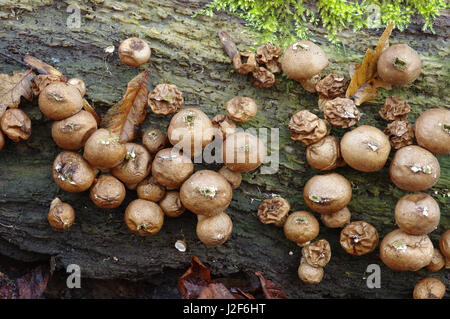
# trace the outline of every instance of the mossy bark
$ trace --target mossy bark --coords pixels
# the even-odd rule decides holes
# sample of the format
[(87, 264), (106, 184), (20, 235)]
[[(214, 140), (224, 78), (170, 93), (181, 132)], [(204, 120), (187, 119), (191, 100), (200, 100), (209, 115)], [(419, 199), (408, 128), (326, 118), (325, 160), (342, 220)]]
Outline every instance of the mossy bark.
[[(148, 41), (153, 51), (151, 61), (146, 67), (150, 70), (150, 89), (159, 83), (174, 83), (184, 94), (186, 107), (199, 107), (211, 116), (224, 111), (225, 102), (237, 95), (253, 97), (260, 107), (257, 116), (242, 127), (280, 128), (280, 168), (276, 174), (262, 175), (257, 171), (245, 174), (242, 186), (234, 191), (232, 203), (228, 211), (234, 222), (232, 235), (225, 245), (209, 249), (198, 240), (195, 233), (196, 217), (189, 212), (176, 219), (166, 218), (163, 228), (156, 236), (145, 238), (137, 237), (128, 230), (123, 221), (123, 213), (127, 204), (137, 196), (130, 190), (122, 207), (108, 211), (98, 209), (89, 199), (88, 193), (72, 194), (59, 190), (52, 180), (51, 164), (60, 151), (51, 138), (51, 122), (40, 113), (36, 101), (21, 104), (22, 109), (33, 119), (32, 139), (18, 144), (8, 143), (0, 153), (0, 253), (24, 261), (40, 260), (54, 255), (57, 268), (62, 269), (69, 264), (80, 264), (83, 277), (102, 279), (121, 279), (153, 281), (168, 269), (183, 271), (188, 268), (191, 256), (196, 255), (218, 276), (228, 276), (239, 273), (252, 274), (258, 270), (282, 287), (290, 298), (350, 298), (411, 298), (414, 285), (423, 277), (432, 276), (441, 279), (448, 287), (449, 279), (445, 270), (432, 274), (423, 269), (417, 272), (393, 272), (380, 261), (378, 251), (359, 257), (348, 255), (339, 245), (339, 230), (321, 227), (319, 238), (326, 238), (332, 246), (332, 260), (325, 268), (325, 276), (321, 285), (305, 286), (296, 276), (302, 250), (284, 237), (282, 229), (262, 224), (256, 216), (257, 207), (263, 199), (279, 194), (290, 201), (293, 211), (307, 209), (302, 198), (302, 187), (308, 179), (319, 172), (307, 166), (303, 144), (290, 140), (287, 125), (292, 114), (301, 109), (308, 109), (319, 115), (317, 95), (306, 92), (298, 85), (279, 75), (275, 87), (268, 89), (255, 88), (250, 77), (234, 73), (217, 35), (219, 29), (229, 32), (241, 50), (247, 50), (255, 45), (252, 32), (236, 19), (223, 14), (213, 18), (192, 16), (206, 1), (81, 1), (81, 29), (67, 28), (67, 5), (77, 1), (22, 1), (0, 0), (0, 49), (18, 57), (30, 54), (56, 67), (68, 77), (80, 77), (86, 82), (88, 99), (101, 114), (122, 97), (128, 83), (140, 70), (120, 64), (117, 54), (118, 44), (127, 37), (138, 36)], [(448, 17), (442, 15), (435, 24), (435, 34), (420, 31), (420, 26), (414, 24), (402, 33), (394, 30), (391, 43), (407, 43), (418, 51), (423, 60), (422, 75), (410, 86), (381, 92), (377, 100), (361, 106), (361, 124), (375, 125), (383, 130), (386, 124), (377, 113), (388, 94), (405, 98), (413, 109), (408, 118), (412, 123), (423, 110), (433, 107), (449, 108)], [(349, 206), (353, 220), (364, 220), (376, 226), (381, 238), (395, 228), (393, 212), (396, 201), (405, 193), (390, 183), (387, 165), (382, 171), (366, 174), (345, 167), (335, 170), (352, 181), (353, 197)], [(367, 48), (375, 45), (382, 30), (365, 30), (355, 34), (349, 30), (339, 35), (343, 47), (331, 46), (324, 38), (324, 30), (319, 28), (314, 33), (314, 40), (328, 53), (330, 64), (326, 71), (347, 74), (349, 62), (360, 62)], [(450, 161), (449, 156), (438, 156), (441, 167), (441, 179), (428, 193), (439, 202), (442, 214), (440, 226), (430, 236), (436, 247), (440, 234), (450, 227), (449, 209)], [(76, 222), (68, 232), (52, 230), (47, 221), (48, 208), (55, 195), (73, 205), (76, 211)], [(381, 266), (381, 289), (369, 289), (366, 284), (366, 269), (371, 263)], [(165, 128), (170, 118), (149, 114), (142, 128)], [(22, 67), (0, 57), (0, 73), (9, 73)], [(178, 252), (173, 246), (177, 239), (184, 239), (189, 247), (185, 253)], [(113, 44), (117, 50), (112, 54), (105, 53), (104, 49)], [(332, 133), (341, 137), (345, 130), (333, 129)], [(218, 164), (207, 168), (218, 169)]]

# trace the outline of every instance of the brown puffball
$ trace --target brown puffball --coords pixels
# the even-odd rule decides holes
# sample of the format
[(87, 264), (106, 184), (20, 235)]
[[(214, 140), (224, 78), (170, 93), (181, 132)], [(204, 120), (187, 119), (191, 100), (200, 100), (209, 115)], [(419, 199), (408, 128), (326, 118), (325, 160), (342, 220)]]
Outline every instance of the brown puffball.
[(450, 154), (450, 110), (434, 108), (427, 110), (420, 115), (417, 119), (414, 126), (417, 143), (424, 148), (436, 154)]
[(167, 148), (159, 151), (154, 157), (152, 165), (152, 175), (158, 183), (170, 189), (175, 189), (181, 186), (182, 183), (194, 172), (194, 166), (192, 160), (177, 149), (173, 148)]
[(365, 172), (373, 172), (381, 169), (385, 164), (389, 156), (391, 148), (389, 139), (382, 131), (375, 127), (366, 125), (362, 125), (344, 134), (341, 141), (340, 146), (341, 153), (344, 160), (349, 166), (357, 170)]
[(254, 135), (244, 132), (238, 132), (228, 137), (223, 144), (223, 160), (226, 166), (230, 169), (237, 172), (249, 172), (259, 167), (265, 159), (266, 153), (266, 149), (263, 142)]
[(235, 189), (239, 187), (242, 181), (242, 174), (239, 172), (232, 171), (232, 170), (225, 166), (224, 166), (217, 172), (220, 174), (229, 182), (232, 189)]
[(304, 187), (303, 194), (305, 202), (312, 210), (321, 214), (328, 214), (336, 212), (346, 207), (350, 201), (352, 196), (352, 190), (350, 182), (346, 178), (339, 174), (335, 173), (331, 173), (323, 175), (317, 175), (308, 180)]
[(59, 154), (54, 161), (52, 170), (54, 182), (62, 189), (68, 192), (82, 192), (88, 190), (94, 181), (95, 175), (94, 169), (89, 164), (80, 154), (70, 151), (64, 151)]
[(413, 299), (441, 299), (444, 297), (446, 289), (445, 285), (439, 280), (434, 278), (425, 278), (418, 282), (415, 287), (413, 293)]
[(126, 145), (120, 142), (118, 136), (110, 132), (109, 130), (101, 128), (94, 132), (88, 139), (85, 144), (84, 151), (84, 156), (89, 163), (93, 166), (102, 169), (112, 168), (118, 165), (125, 157), (127, 153)]
[(439, 245), (441, 253), (448, 259), (450, 259), (450, 229), (445, 232), (445, 233), (441, 235), (439, 242)]
[(141, 182), (144, 178), (148, 176), (151, 170), (152, 158), (150, 154), (144, 146), (138, 144), (132, 143), (127, 143), (125, 144), (127, 152), (125, 157), (123, 161), (116, 167), (112, 168), (111, 173), (123, 182), (129, 184), (137, 184)]
[(48, 221), (51, 226), (56, 229), (65, 230), (71, 227), (74, 222), (75, 218), (75, 212), (72, 206), (66, 203), (62, 202), (59, 198), (55, 198), (52, 202), (49, 210), (48, 217)]
[(52, 135), (53, 139), (58, 146), (64, 149), (71, 150), (76, 150), (82, 148), (85, 144), (87, 140), (97, 129), (97, 122), (93, 115), (86, 111), (82, 110), (74, 115), (61, 121), (55, 121), (52, 126)]
[(382, 52), (378, 59), (377, 66), (377, 74), (386, 82), (395, 85), (403, 86), (412, 82), (420, 75), (422, 64), (420, 57), (417, 52), (406, 44), (396, 44), (389, 47), (382, 51)]
[(434, 247), (434, 251), (432, 259), (429, 265), (426, 266), (426, 269), (429, 271), (433, 272), (437, 272), (442, 269), (445, 265), (446, 264), (445, 259), (445, 258), (442, 254), (439, 249), (435, 248)]
[(328, 214), (321, 214), (321, 220), (324, 225), (329, 228), (339, 228), (343, 227), (350, 222), (351, 217), (351, 213), (347, 206), (344, 208), (334, 213)]
[(142, 139), (142, 143), (147, 149), (151, 154), (154, 154), (165, 147), (168, 143), (168, 139), (166, 134), (161, 131), (157, 129), (148, 129), (143, 135)]
[(141, 199), (136, 199), (130, 203), (126, 209), (124, 218), (126, 224), (131, 231), (136, 234), (142, 236), (149, 236), (154, 235), (160, 231), (164, 222), (164, 214), (162, 210), (159, 205), (153, 202)]
[(304, 211), (296, 211), (289, 215), (283, 227), (284, 229), (285, 236), (290, 240), (297, 243), (298, 245), (303, 246), (307, 244), (312, 240), (318, 236), (319, 232), (319, 224), (316, 218), (311, 213)]
[(396, 223), (400, 229), (409, 234), (416, 235), (425, 235), (435, 230), (439, 224), (440, 218), (440, 211), (438, 203), (429, 195), (424, 193), (414, 193), (403, 196), (397, 203), (395, 207), (395, 217)]
[(301, 281), (306, 284), (318, 284), (322, 281), (324, 273), (324, 271), (322, 267), (315, 267), (306, 262), (304, 257), (302, 257), (301, 262), (298, 268), (298, 276)]
[(331, 249), (330, 245), (328, 241), (324, 239), (319, 240), (314, 242), (307, 245), (302, 248), (302, 255), (306, 262), (312, 266), (317, 267), (325, 267), (331, 259)]
[(59, 82), (54, 82), (45, 87), (43, 91), (39, 95), (38, 103), (40, 109), (44, 115), (53, 120), (63, 120), (77, 113), (82, 109), (84, 104), (82, 96), (77, 87), (58, 81)]
[(208, 246), (217, 246), (222, 244), (227, 241), (232, 232), (233, 225), (231, 219), (228, 214), (221, 212), (212, 217), (198, 215), (198, 221), (196, 229), (196, 232), (199, 239), (201, 241)]
[(246, 97), (234, 97), (226, 103), (226, 111), (228, 116), (233, 120), (240, 123), (247, 122), (253, 118), (256, 114), (258, 108), (256, 103), (253, 99)]
[[(328, 65), (328, 59), (324, 51), (318, 45), (306, 40), (301, 40), (293, 43), (286, 49), (282, 58), (281, 65), (283, 71), (286, 75), (289, 78), (299, 82), (305, 87), (307, 81), (311, 79), (316, 75), (320, 74)], [(321, 80), (319, 76), (317, 80)], [(312, 87), (308, 90), (311, 91)]]
[(341, 155), (340, 148), (340, 143), (338, 138), (334, 136), (329, 135), (317, 142), (308, 146), (306, 150), (306, 157), (308, 164), (312, 167), (321, 171), (325, 171), (334, 169), (337, 167), (345, 165), (345, 163)]
[(0, 151), (4, 146), (5, 144), (5, 140), (2, 132), (0, 129)]
[(212, 120), (212, 124), (215, 129), (215, 135), (217, 139), (217, 135), (218, 135), (224, 140), (229, 136), (235, 133), (236, 133), (237, 127), (233, 120), (228, 116), (224, 114), (219, 114), (215, 116), (214, 116)]
[(196, 108), (186, 108), (175, 114), (170, 121), (167, 133), (170, 143), (175, 147), (181, 149), (187, 155), (194, 157), (200, 154), (205, 146), (212, 142), (214, 135), (214, 128), (210, 119), (204, 112)]
[(155, 202), (159, 202), (164, 196), (166, 192), (164, 186), (160, 185), (157, 181), (153, 176), (149, 176), (146, 178), (138, 184), (136, 190), (139, 198)]
[(177, 217), (181, 215), (185, 212), (185, 208), (182, 204), (180, 198), (179, 192), (175, 191), (170, 191), (165, 194), (165, 195), (163, 199), (159, 202), (159, 204), (166, 216), (171, 217)]
[(392, 181), (399, 189), (410, 191), (421, 191), (431, 188), (438, 180), (440, 176), (440, 166), (438, 161), (432, 153), (421, 147), (414, 145), (409, 145), (398, 150), (395, 154), (390, 166), (389, 172)]
[(288, 216), (290, 210), (290, 206), (289, 202), (280, 196), (269, 198), (262, 201), (258, 208), (258, 212), (257, 215), (259, 220), (264, 224), (273, 224), (278, 227), (283, 227), (286, 220)]
[(134, 37), (123, 40), (119, 46), (118, 51), (119, 58), (123, 64), (130, 66), (139, 66), (147, 62), (150, 58), (151, 54), (151, 50), (147, 42), (141, 39)]
[(0, 120), (0, 125), (1, 129), (6, 136), (14, 142), (19, 142), (22, 140), (27, 140), (31, 136), (31, 132), (32, 126), (30, 118), (21, 110), (17, 108), (7, 109), (3, 114)]
[(379, 240), (379, 236), (377, 231), (375, 227), (368, 223), (364, 221), (354, 221), (345, 226), (340, 235), (340, 243), (342, 247), (348, 253), (354, 255), (359, 256), (370, 253), (375, 250), (378, 244)]
[(212, 216), (224, 211), (228, 206), (232, 199), (232, 189), (228, 181), (223, 176), (216, 172), (211, 170), (200, 170), (195, 173), (184, 182), (180, 189), (180, 196), (182, 204), (190, 211), (199, 215)]
[(90, 192), (90, 198), (95, 205), (101, 208), (107, 209), (111, 209), (120, 206), (125, 198), (126, 194), (126, 190), (124, 185), (116, 178), (110, 175), (101, 175), (98, 179), (96, 183), (91, 187)]
[(72, 78), (67, 81), (67, 84), (71, 85), (77, 88), (83, 98), (86, 93), (86, 86), (83, 80), (82, 80), (78, 78)]
[(411, 235), (406, 233), (399, 229), (396, 229), (385, 236), (380, 245), (380, 257), (384, 264), (393, 270), (404, 271), (416, 271), (430, 264), (434, 253), (432, 242), (427, 235)]

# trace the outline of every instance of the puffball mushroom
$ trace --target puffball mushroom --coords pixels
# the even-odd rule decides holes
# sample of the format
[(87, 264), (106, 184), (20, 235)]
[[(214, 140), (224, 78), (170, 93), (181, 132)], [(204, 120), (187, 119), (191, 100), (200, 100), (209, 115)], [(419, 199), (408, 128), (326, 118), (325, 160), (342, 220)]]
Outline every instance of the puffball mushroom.
[(82, 96), (79, 90), (76, 86), (70, 85), (66, 83), (57, 81), (59, 82), (54, 82), (45, 87), (39, 95), (38, 103), (40, 109), (45, 116), (53, 120), (63, 120), (77, 113), (82, 109), (84, 104)]
[(312, 266), (317, 267), (325, 267), (331, 259), (331, 249), (330, 245), (328, 241), (323, 239), (319, 240), (304, 246), (302, 249), (302, 255), (306, 262)]
[(450, 259), (450, 230), (448, 230), (443, 234), (441, 236), (439, 242), (439, 246), (442, 253), (447, 259)]
[(86, 86), (83, 80), (82, 80), (78, 78), (73, 78), (69, 80), (68, 79), (67, 84), (68, 84), (73, 86), (77, 88), (83, 98), (86, 93)]
[(220, 174), (211, 170), (199, 170), (187, 179), (180, 188), (180, 198), (182, 203), (187, 209), (196, 214), (201, 215), (212, 216), (224, 211), (228, 206), (232, 199), (232, 189), (228, 181)]
[(59, 198), (55, 198), (51, 203), (48, 215), (48, 221), (51, 226), (56, 229), (62, 230), (66, 230), (72, 226), (74, 222), (75, 218), (75, 212), (72, 206), (67, 203), (62, 202)]
[(213, 216), (206, 216), (198, 215), (198, 221), (196, 229), (196, 233), (198, 237), (205, 245), (210, 246), (217, 246), (222, 244), (226, 242), (231, 234), (233, 226), (232, 221), (228, 214), (221, 212)]
[(170, 143), (175, 147), (182, 150), (186, 154), (194, 157), (202, 153), (203, 148), (213, 140), (214, 134), (214, 128), (210, 119), (204, 112), (196, 108), (186, 108), (175, 114), (171, 120), (167, 130)]
[(61, 121), (55, 121), (52, 126), (52, 135), (53, 139), (58, 146), (64, 149), (71, 150), (76, 150), (82, 148), (85, 144), (87, 140), (97, 129), (97, 122), (93, 115), (86, 111), (82, 110), (74, 115)]
[(310, 213), (306, 211), (297, 211), (290, 214), (285, 222), (283, 227), (285, 235), (288, 239), (296, 243), (300, 246), (303, 246), (307, 244), (312, 240), (318, 236), (319, 232), (319, 224), (316, 218)]
[(382, 52), (378, 59), (377, 66), (377, 74), (386, 82), (395, 85), (403, 86), (412, 82), (417, 79), (421, 72), (422, 62), (417, 52), (406, 44), (397, 44), (389, 47), (382, 51)]
[(179, 192), (175, 191), (170, 191), (165, 194), (165, 195), (163, 199), (159, 202), (159, 204), (166, 216), (171, 217), (177, 217), (181, 215), (185, 212), (185, 208), (182, 204), (180, 198)]
[(164, 186), (160, 185), (157, 181), (155, 177), (151, 176), (149, 176), (146, 178), (138, 184), (136, 190), (139, 198), (155, 202), (159, 202), (164, 196), (166, 192)]
[(308, 145), (306, 152), (306, 157), (308, 164), (312, 167), (321, 171), (325, 171), (334, 169), (337, 167), (346, 165), (341, 155), (340, 148), (340, 142), (338, 138), (334, 136), (328, 135), (317, 142), (313, 144)]
[(434, 249), (434, 253), (432, 259), (432, 260), (429, 265), (426, 266), (426, 269), (429, 271), (433, 272), (437, 272), (442, 269), (445, 265), (445, 258), (442, 254), (439, 249), (435, 248)]
[(362, 125), (354, 129), (345, 133), (341, 140), (340, 147), (341, 153), (344, 160), (348, 165), (354, 169), (365, 172), (372, 172), (380, 170), (386, 164), (391, 148), (389, 139), (382, 131), (375, 127), (366, 125)]
[(155, 156), (153, 160), (151, 173), (158, 183), (170, 189), (175, 189), (181, 186), (184, 181), (194, 172), (194, 165), (191, 159), (183, 154), (180, 150), (173, 148), (167, 148), (159, 151)]
[(119, 58), (123, 64), (130, 66), (139, 66), (145, 63), (147, 63), (150, 58), (151, 54), (151, 50), (147, 42), (141, 39), (134, 37), (123, 40), (119, 46), (118, 51)]
[(224, 166), (217, 172), (220, 174), (229, 182), (233, 190), (239, 187), (242, 181), (242, 175), (240, 172), (236, 172), (229, 169), (228, 167)]
[(360, 256), (374, 251), (378, 244), (379, 240), (379, 236), (377, 231), (375, 227), (368, 223), (364, 221), (354, 221), (345, 226), (340, 235), (340, 243), (342, 247), (348, 253), (354, 255)]
[(411, 235), (406, 233), (399, 229), (396, 229), (385, 236), (380, 245), (380, 257), (384, 264), (393, 270), (404, 271), (416, 271), (430, 264), (432, 260), (434, 252), (433, 244), (427, 235)]
[(126, 145), (120, 142), (119, 136), (112, 133), (108, 129), (101, 128), (94, 132), (87, 140), (84, 147), (84, 156), (89, 163), (93, 166), (102, 169), (108, 169), (117, 166), (125, 157), (127, 153)]
[(138, 235), (143, 236), (149, 236), (154, 235), (159, 232), (162, 227), (164, 220), (164, 214), (162, 210), (159, 205), (153, 202), (141, 199), (136, 199), (130, 203), (126, 209), (124, 218), (127, 226), (132, 232)]
[(321, 214), (328, 214), (336, 212), (346, 207), (351, 200), (352, 190), (350, 183), (346, 178), (339, 174), (335, 173), (330, 173), (323, 175), (317, 175), (308, 180), (304, 187), (303, 195), (305, 202), (312, 210)]
[(431, 188), (438, 180), (440, 176), (440, 166), (436, 157), (430, 152), (420, 146), (410, 145), (399, 149), (395, 154), (390, 166), (389, 171), (392, 182), (400, 189), (408, 191), (422, 191)]
[(328, 214), (321, 214), (321, 220), (324, 225), (329, 228), (338, 228), (343, 227), (350, 222), (351, 217), (351, 213), (347, 206), (344, 208), (334, 213)]
[(240, 123), (247, 122), (253, 118), (256, 114), (258, 108), (256, 102), (252, 99), (248, 97), (234, 97), (226, 103), (226, 111), (228, 116), (233, 120)]
[(91, 187), (90, 192), (90, 198), (95, 205), (101, 208), (108, 209), (119, 207), (122, 203), (125, 198), (126, 194), (126, 190), (124, 184), (115, 177), (110, 175), (101, 175), (98, 179), (96, 183)]
[[(286, 50), (282, 58), (281, 65), (283, 71), (287, 77), (301, 83), (304, 88), (311, 92), (315, 92), (315, 84), (320, 80), (320, 73), (328, 66), (328, 59), (324, 51), (318, 45), (306, 40), (302, 40), (292, 43)], [(311, 83), (311, 81), (316, 75), (316, 83)]]
[(288, 216), (290, 209), (290, 205), (287, 200), (279, 196), (275, 196), (277, 197), (270, 198), (263, 200), (259, 206), (257, 215), (259, 220), (264, 224), (273, 224), (279, 227), (283, 227), (284, 224)]
[(424, 193), (414, 193), (403, 196), (397, 203), (395, 207), (395, 220), (398, 227), (408, 234), (417, 235), (425, 235), (435, 230), (439, 224), (440, 218), (440, 211), (438, 203), (429, 195)]
[(266, 153), (266, 149), (263, 142), (260, 139), (253, 135), (245, 132), (238, 132), (227, 137), (223, 144), (223, 160), (226, 166), (230, 169), (237, 172), (249, 172), (259, 167), (265, 159)]
[(120, 180), (125, 183), (130, 184), (137, 184), (141, 182), (144, 178), (148, 176), (151, 170), (152, 158), (150, 154), (144, 146), (138, 144), (132, 143), (127, 143), (125, 144), (127, 152), (124, 159), (120, 164), (113, 168), (112, 167), (111, 173)]
[(82, 192), (87, 190), (93, 183), (95, 176), (94, 170), (84, 158), (80, 154), (70, 151), (64, 151), (59, 154), (54, 161), (52, 170), (54, 182), (62, 189), (69, 192)]
[(224, 114), (219, 114), (215, 116), (214, 116), (212, 120), (212, 124), (216, 131), (215, 132), (216, 136), (218, 133), (220, 137), (224, 140), (229, 136), (235, 133), (236, 133), (237, 127), (233, 120), (228, 116)]
[(429, 109), (422, 113), (417, 119), (414, 126), (417, 143), (422, 147), (436, 154), (450, 154), (450, 110), (434, 108), (435, 109)]
[(413, 299), (441, 299), (444, 297), (446, 289), (445, 285), (439, 280), (434, 278), (425, 278), (418, 282), (415, 287), (413, 293)]
[(7, 109), (3, 114), (0, 120), (0, 125), (1, 129), (6, 136), (14, 142), (19, 142), (23, 140), (27, 140), (31, 135), (32, 126), (30, 118), (21, 110), (17, 108)]
[(322, 267), (315, 267), (311, 265), (307, 262), (306, 261), (304, 257), (301, 257), (301, 262), (298, 268), (298, 276), (301, 281), (306, 284), (318, 284), (322, 281), (324, 273), (324, 271)]
[(142, 139), (142, 143), (147, 149), (151, 154), (154, 154), (165, 147), (168, 143), (168, 139), (166, 134), (161, 131), (157, 129), (148, 129), (143, 135)]

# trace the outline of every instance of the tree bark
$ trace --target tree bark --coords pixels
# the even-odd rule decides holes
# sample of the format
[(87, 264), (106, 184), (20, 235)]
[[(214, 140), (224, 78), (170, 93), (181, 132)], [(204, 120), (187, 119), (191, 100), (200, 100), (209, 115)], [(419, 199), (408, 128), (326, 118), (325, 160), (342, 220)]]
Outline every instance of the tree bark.
[[(432, 274), (425, 270), (414, 272), (393, 272), (381, 262), (378, 251), (359, 257), (349, 255), (339, 245), (340, 230), (321, 227), (318, 239), (325, 238), (331, 243), (332, 260), (325, 268), (325, 277), (320, 285), (306, 286), (296, 277), (302, 249), (286, 239), (281, 228), (262, 224), (255, 215), (262, 200), (276, 194), (286, 198), (294, 210), (308, 210), (302, 198), (303, 184), (318, 172), (306, 164), (304, 144), (290, 140), (287, 126), (291, 115), (304, 108), (318, 114), (317, 95), (306, 92), (299, 84), (278, 75), (276, 85), (268, 90), (254, 87), (251, 77), (232, 72), (232, 65), (218, 38), (218, 32), (224, 30), (231, 34), (241, 52), (254, 46), (254, 34), (239, 20), (224, 14), (213, 17), (191, 17), (206, 1), (81, 1), (81, 28), (69, 29), (71, 13), (66, 10), (71, 1), (28, 1), (25, 6), (10, 0), (0, 0), (0, 50), (20, 58), (30, 54), (57, 68), (68, 77), (81, 77), (87, 85), (87, 99), (102, 114), (123, 96), (128, 83), (140, 70), (120, 64), (117, 54), (118, 44), (127, 37), (138, 36), (148, 41), (152, 49), (151, 62), (146, 66), (150, 71), (150, 91), (157, 83), (174, 83), (184, 93), (185, 107), (199, 107), (211, 117), (224, 111), (225, 102), (237, 95), (253, 97), (260, 107), (257, 116), (243, 127), (280, 128), (280, 164), (277, 174), (261, 175), (259, 170), (245, 174), (243, 184), (234, 191), (232, 204), (227, 211), (233, 220), (233, 233), (225, 245), (209, 249), (198, 240), (195, 232), (196, 216), (188, 212), (178, 218), (166, 218), (163, 228), (157, 235), (146, 238), (137, 237), (129, 231), (123, 221), (123, 213), (128, 203), (137, 197), (135, 191), (129, 191), (125, 202), (117, 209), (101, 210), (90, 201), (87, 193), (76, 194), (62, 191), (53, 182), (51, 168), (54, 159), (60, 151), (51, 138), (51, 121), (42, 115), (35, 99), (32, 103), (22, 102), (21, 107), (32, 119), (33, 127), (32, 138), (17, 145), (9, 141), (0, 154), (0, 254), (24, 261), (47, 260), (54, 255), (57, 269), (64, 269), (70, 264), (79, 264), (83, 278), (140, 280), (151, 281), (173, 269), (183, 271), (188, 268), (191, 256), (195, 255), (210, 268), (215, 276), (230, 276), (242, 273), (252, 275), (256, 271), (281, 286), (290, 298), (410, 298), (415, 284), (424, 277), (432, 276), (449, 285), (448, 271), (443, 270)], [(420, 113), (431, 107), (449, 108), (448, 39), (448, 15), (442, 15), (435, 24), (435, 33), (421, 31), (419, 24), (414, 24), (403, 32), (393, 31), (390, 43), (407, 43), (419, 52), (423, 60), (422, 74), (412, 85), (387, 91), (381, 90), (378, 99), (361, 106), (361, 124), (374, 125), (383, 130), (386, 124), (377, 113), (386, 96), (390, 94), (406, 99), (413, 109), (408, 119), (413, 122)], [(353, 197), (349, 206), (353, 220), (364, 220), (376, 226), (381, 238), (395, 228), (393, 211), (396, 201), (405, 194), (391, 183), (387, 166), (376, 173), (365, 174), (346, 167), (335, 170), (352, 181)], [(363, 30), (357, 33), (347, 30), (339, 35), (343, 45), (337, 48), (325, 40), (325, 29), (313, 29), (314, 39), (326, 52), (330, 61), (326, 73), (337, 72), (348, 76), (349, 62), (361, 62), (366, 49), (375, 45), (382, 30)], [(440, 181), (427, 192), (437, 200), (441, 208), (441, 224), (430, 236), (436, 248), (441, 234), (450, 227), (449, 193), (450, 177), (450, 160), (448, 156), (437, 156), (441, 166)], [(77, 215), (75, 224), (66, 233), (53, 230), (47, 223), (49, 204), (57, 196), (74, 206)], [(371, 263), (381, 266), (381, 289), (369, 289), (366, 283), (367, 268)], [(165, 129), (170, 118), (149, 114), (142, 127)], [(22, 66), (0, 57), (0, 73), (10, 73)], [(188, 247), (185, 254), (176, 250), (173, 243), (184, 238)], [(210, 164), (197, 166), (217, 170), (221, 165)], [(331, 133), (340, 137), (346, 131), (334, 128)], [(113, 54), (106, 53), (105, 48), (113, 44), (116, 50)]]

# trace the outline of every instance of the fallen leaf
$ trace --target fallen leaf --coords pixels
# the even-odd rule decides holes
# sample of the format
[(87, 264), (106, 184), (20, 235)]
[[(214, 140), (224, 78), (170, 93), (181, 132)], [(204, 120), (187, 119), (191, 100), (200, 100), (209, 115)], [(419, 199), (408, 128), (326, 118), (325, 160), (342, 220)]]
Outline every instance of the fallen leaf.
[(202, 289), (197, 299), (236, 299), (230, 291), (226, 286), (220, 283), (214, 284), (215, 283), (211, 284), (210, 284)]
[(241, 289), (240, 288), (236, 288), (236, 289), (239, 294), (235, 293), (233, 293), (236, 299), (255, 299), (255, 298), (252, 294), (245, 292)]
[(127, 91), (121, 100), (109, 109), (103, 120), (103, 126), (107, 128), (112, 132), (116, 134), (120, 137), (120, 142), (125, 143), (133, 140), (136, 136), (136, 131), (138, 130), (139, 126), (145, 119), (148, 94), (148, 70), (147, 70), (139, 74), (128, 83)]
[(93, 107), (88, 103), (86, 99), (83, 99), (83, 109), (88, 112), (92, 114), (94, 117), (96, 121), (98, 126), (100, 126), (102, 121), (100, 116), (97, 113)]
[(363, 61), (361, 65), (350, 65), (350, 71), (351, 81), (346, 92), (346, 96), (355, 100), (355, 104), (359, 105), (367, 101), (375, 99), (378, 95), (377, 88), (380, 87), (390, 90), (391, 89), (391, 85), (381, 80), (377, 74), (377, 65), (378, 59), (384, 49), (389, 46), (389, 38), (394, 27), (393, 23), (389, 23), (385, 30), (379, 39), (375, 51), (369, 48), (366, 52)]
[(61, 77), (53, 75), (39, 74), (33, 78), (32, 84), (32, 88), (34, 96), (39, 96), (40, 92), (46, 87), (50, 84), (56, 82), (64, 82)]
[(200, 294), (204, 288), (210, 284), (211, 280), (210, 270), (194, 255), (191, 260), (191, 265), (189, 269), (178, 279), (178, 286), (182, 296), (185, 299), (196, 299)]
[(267, 299), (287, 299), (287, 297), (281, 288), (271, 281), (264, 278), (261, 272), (257, 271), (255, 274), (260, 280), (261, 286), (264, 294)]
[(30, 101), (32, 97), (32, 79), (35, 77), (31, 69), (25, 72), (14, 71), (12, 76), (5, 74), (0, 74), (0, 118), (3, 114), (7, 108), (16, 108), (20, 105), (21, 96)]
[(43, 266), (38, 266), (29, 273), (15, 280), (9, 279), (6, 275), (1, 274), (0, 279), (0, 299), (37, 299), (41, 297), (47, 286), (48, 282), (50, 278), (50, 274), (49, 267)]
[(61, 78), (65, 83), (66, 79), (63, 74), (53, 67), (32, 56), (27, 56), (24, 58), (24, 62), (26, 63), (34, 69), (39, 73), (45, 75), (47, 75)]

